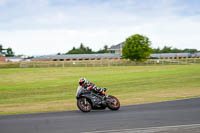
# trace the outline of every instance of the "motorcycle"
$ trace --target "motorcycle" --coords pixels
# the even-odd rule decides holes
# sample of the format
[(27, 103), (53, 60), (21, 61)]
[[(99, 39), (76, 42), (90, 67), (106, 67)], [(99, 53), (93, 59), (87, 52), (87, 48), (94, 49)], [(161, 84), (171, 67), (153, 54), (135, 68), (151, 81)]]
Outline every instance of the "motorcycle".
[[(80, 86), (77, 89), (76, 97), (77, 101), (77, 107), (83, 112), (90, 112), (92, 110), (103, 110), (107, 108), (107, 107), (111, 110), (118, 110), (120, 108), (120, 104), (119, 100), (115, 97), (110, 95), (101, 96), (100, 93), (96, 93), (92, 91), (89, 91)], [(106, 92), (106, 90), (108, 89), (104, 88), (104, 92)]]

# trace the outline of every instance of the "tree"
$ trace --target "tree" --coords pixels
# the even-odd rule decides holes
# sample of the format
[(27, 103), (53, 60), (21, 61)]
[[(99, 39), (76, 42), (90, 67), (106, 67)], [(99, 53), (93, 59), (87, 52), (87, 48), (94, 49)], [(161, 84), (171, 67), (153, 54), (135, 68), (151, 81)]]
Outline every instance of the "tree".
[(189, 49), (187, 48), (183, 50), (182, 49), (174, 48), (170, 47), (172, 46), (164, 46), (161, 50), (159, 47), (155, 49), (153, 49), (153, 53), (194, 53), (199, 51), (196, 49)]
[(0, 53), (5, 55), (6, 57), (10, 57), (14, 56), (14, 51), (13, 53), (12, 48), (10, 48), (4, 49), (2, 45), (0, 45)]
[(6, 48), (5, 50), (1, 44), (0, 45), (0, 52), (1, 54), (5, 54), (5, 52)]
[(193, 53), (198, 52), (198, 50), (196, 49), (184, 49), (183, 52), (185, 52), (188, 53), (186, 52)]
[(148, 37), (142, 35), (136, 34), (134, 35), (133, 35), (126, 39), (125, 44), (122, 50), (123, 55), (122, 56), (127, 59), (138, 61), (142, 61), (141, 60), (149, 57), (151, 52), (152, 52), (152, 50), (150, 46), (151, 43)]
[(99, 53), (109, 53), (108, 48), (108, 46), (106, 44), (103, 49), (104, 50), (100, 49), (99, 51), (96, 52)]
[(172, 47), (171, 46), (167, 47), (169, 46), (164, 46), (162, 50), (161, 49), (161, 53), (171, 53), (172, 49)]
[(4, 52), (3, 51), (3, 47), (0, 43), (0, 53)]
[(6, 48), (6, 55), (5, 53), (6, 57), (13, 57), (14, 55), (14, 51), (13, 53), (12, 48), (8, 48), (7, 50)]
[(160, 53), (161, 49), (159, 47), (157, 48), (152, 49), (153, 51), (151, 52), (156, 53)]
[(79, 48), (77, 48), (73, 47), (72, 50), (69, 51), (65, 54), (91, 54), (95, 52), (91, 51), (93, 50), (88, 47), (86, 47), (81, 43)]

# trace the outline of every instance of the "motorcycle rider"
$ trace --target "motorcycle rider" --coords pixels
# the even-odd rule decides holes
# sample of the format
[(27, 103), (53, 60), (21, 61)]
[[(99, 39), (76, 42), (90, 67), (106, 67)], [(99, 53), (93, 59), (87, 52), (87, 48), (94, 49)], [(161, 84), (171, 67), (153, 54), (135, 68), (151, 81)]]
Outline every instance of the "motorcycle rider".
[(98, 93), (102, 96), (106, 96), (105, 93), (106, 87), (104, 90), (99, 87), (98, 87), (94, 84), (92, 82), (88, 81), (84, 78), (80, 78), (79, 83), (80, 86), (87, 90), (92, 91), (96, 93)]

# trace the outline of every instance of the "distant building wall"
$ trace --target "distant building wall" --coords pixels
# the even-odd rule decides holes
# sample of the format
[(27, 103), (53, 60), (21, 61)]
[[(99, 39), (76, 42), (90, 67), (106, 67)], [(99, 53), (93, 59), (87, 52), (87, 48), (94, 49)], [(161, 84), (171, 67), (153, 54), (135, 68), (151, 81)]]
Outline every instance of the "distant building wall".
[(6, 62), (5, 61), (5, 57), (4, 56), (0, 56), (0, 63)]
[(109, 53), (119, 54), (122, 55), (122, 49), (125, 44), (125, 42), (122, 42), (122, 43), (115, 45), (112, 46), (108, 49)]
[(111, 59), (118, 59), (120, 58), (120, 54), (110, 54), (106, 53), (108, 54), (76, 54), (60, 55), (53, 55), (39, 56), (32, 59), (32, 61), (67, 61), (82, 60), (96, 60)]
[(5, 61), (8, 62), (19, 62), (23, 61), (23, 59), (19, 57), (9, 57), (5, 58)]
[(122, 51), (123, 50), (117, 49), (113, 50), (110, 50), (110, 53), (119, 54), (121, 55)]

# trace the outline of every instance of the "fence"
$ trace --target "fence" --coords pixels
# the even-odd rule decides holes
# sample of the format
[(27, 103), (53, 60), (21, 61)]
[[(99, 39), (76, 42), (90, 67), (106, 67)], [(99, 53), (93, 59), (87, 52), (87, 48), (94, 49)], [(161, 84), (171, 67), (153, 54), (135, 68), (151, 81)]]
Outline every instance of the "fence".
[(118, 66), (127, 66), (144, 65), (162, 65), (179, 64), (187, 64), (196, 63), (200, 63), (200, 58), (189, 58), (187, 59), (149, 59), (145, 61), (141, 62), (136, 62), (128, 60), (121, 59), (119, 60), (99, 60), (81, 61), (55, 61), (31, 62), (21, 62), (20, 67), (21, 68), (32, 68), (49, 67), (101, 67)]
[(0, 68), (36, 68), (55, 67), (100, 67), (119, 66), (128, 66), (147, 65), (162, 65), (181, 64), (193, 64), (200, 63), (200, 58), (190, 58), (186, 59), (149, 59), (142, 62), (136, 62), (128, 60), (123, 59), (107, 60), (99, 60), (73, 61), (40, 61), (42, 62), (37, 61), (27, 62), (9, 63), (4, 63), (0, 64)]

